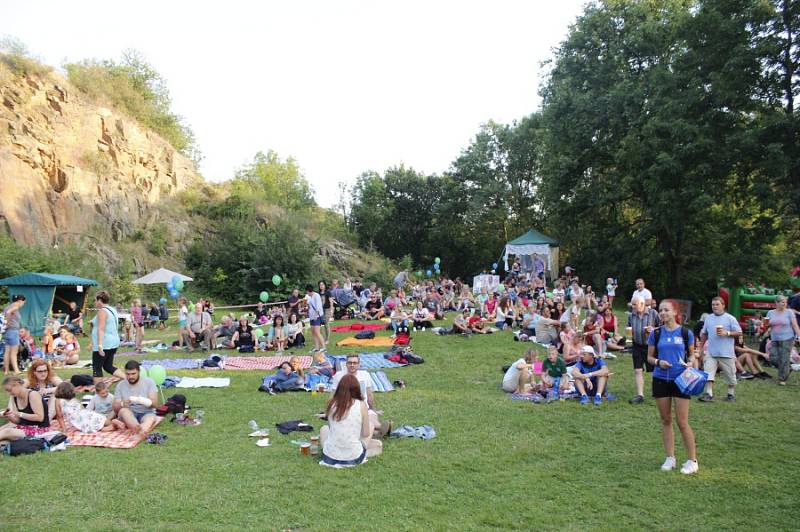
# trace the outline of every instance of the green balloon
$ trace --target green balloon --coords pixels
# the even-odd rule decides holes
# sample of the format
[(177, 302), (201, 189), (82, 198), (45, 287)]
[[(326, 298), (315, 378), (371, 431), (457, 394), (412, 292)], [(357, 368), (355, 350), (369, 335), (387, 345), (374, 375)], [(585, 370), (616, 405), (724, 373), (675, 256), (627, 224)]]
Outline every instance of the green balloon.
[(259, 338), (265, 335), (263, 329), (259, 328), (258, 328), (254, 330), (254, 334), (256, 335), (256, 338)]
[(436, 257), (434, 262), (437, 264), (440, 264), (441, 260), (439, 257)]
[(149, 372), (149, 376), (154, 382), (158, 387), (162, 384), (166, 378), (166, 370), (163, 366), (159, 365), (155, 365), (150, 367)]
[(140, 367), (140, 378), (143, 377), (148, 377), (148, 373), (147, 368), (143, 367)]
[(260, 294), (260, 300), (263, 302), (267, 302), (269, 298), (269, 294), (265, 291), (262, 291)]
[(184, 281), (179, 279), (174, 285), (175, 289), (179, 292), (183, 290), (184, 286)]
[(272, 276), (272, 282), (275, 286), (279, 286), (281, 284), (282, 280), (280, 276), (276, 274)]
[(417, 277), (422, 277), (423, 276), (423, 272), (421, 270), (417, 271)]

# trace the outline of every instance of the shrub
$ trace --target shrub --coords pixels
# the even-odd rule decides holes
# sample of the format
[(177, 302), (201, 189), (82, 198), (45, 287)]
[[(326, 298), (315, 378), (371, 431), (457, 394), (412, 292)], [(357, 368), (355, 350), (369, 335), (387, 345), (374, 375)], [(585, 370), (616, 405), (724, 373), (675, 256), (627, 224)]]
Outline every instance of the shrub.
[(0, 61), (4, 64), (16, 75), (44, 75), (50, 72), (52, 68), (43, 64), (37, 59), (32, 56), (25, 45), (19, 40), (10, 36), (5, 36), (0, 41)]

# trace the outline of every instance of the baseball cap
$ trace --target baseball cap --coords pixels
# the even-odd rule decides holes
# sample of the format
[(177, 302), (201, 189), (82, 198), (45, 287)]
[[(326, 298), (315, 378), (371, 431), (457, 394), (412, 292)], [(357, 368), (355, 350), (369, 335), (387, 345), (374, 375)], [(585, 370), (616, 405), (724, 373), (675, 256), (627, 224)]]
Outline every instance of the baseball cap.
[(594, 350), (591, 346), (585, 345), (584, 345), (581, 350), (582, 353), (585, 353), (595, 355), (595, 351)]

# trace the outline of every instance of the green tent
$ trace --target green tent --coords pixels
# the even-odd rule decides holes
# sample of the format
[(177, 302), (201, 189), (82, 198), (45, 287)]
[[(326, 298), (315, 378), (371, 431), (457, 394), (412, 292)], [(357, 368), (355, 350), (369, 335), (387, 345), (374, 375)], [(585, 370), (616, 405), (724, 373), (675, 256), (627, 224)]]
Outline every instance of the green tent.
[(532, 256), (537, 255), (543, 258), (547, 257), (546, 269), (550, 271), (552, 276), (557, 275), (558, 265), (558, 259), (559, 243), (558, 241), (535, 230), (531, 229), (526, 233), (515, 239), (508, 242), (506, 245), (503, 257), (505, 263), (506, 271), (508, 271), (508, 259), (510, 255), (519, 256)]
[(34, 336), (41, 336), (44, 331), (45, 321), (50, 312), (57, 313), (65, 313), (68, 309), (69, 303), (74, 301), (80, 309), (85, 309), (87, 298), (87, 291), (85, 287), (98, 285), (96, 281), (88, 279), (67, 275), (44, 273), (26, 273), (0, 280), (0, 286), (8, 287), (10, 297), (20, 294), (25, 296), (26, 301), (21, 310), (21, 325), (29, 329)]

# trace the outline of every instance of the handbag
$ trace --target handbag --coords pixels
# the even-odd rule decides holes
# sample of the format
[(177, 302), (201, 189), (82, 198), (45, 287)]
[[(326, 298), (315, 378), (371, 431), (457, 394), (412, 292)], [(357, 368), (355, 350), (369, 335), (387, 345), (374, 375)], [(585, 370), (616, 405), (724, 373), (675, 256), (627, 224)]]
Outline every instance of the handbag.
[(693, 396), (701, 394), (708, 379), (708, 374), (705, 372), (695, 368), (688, 367), (676, 378), (675, 382), (681, 392), (685, 395)]

